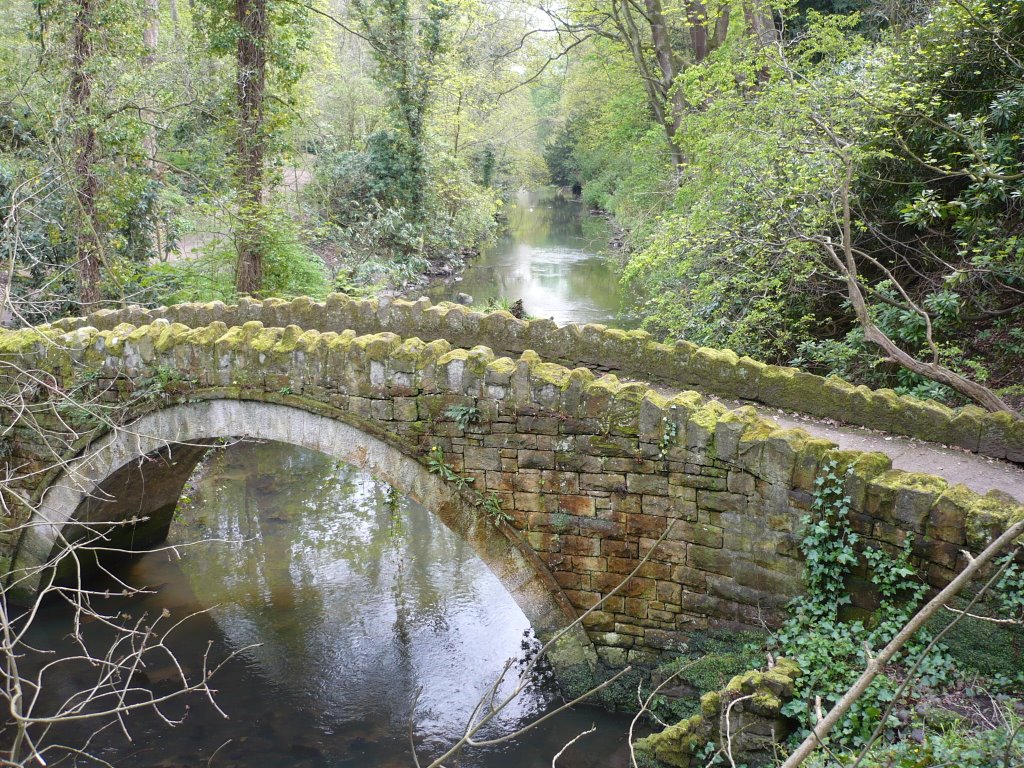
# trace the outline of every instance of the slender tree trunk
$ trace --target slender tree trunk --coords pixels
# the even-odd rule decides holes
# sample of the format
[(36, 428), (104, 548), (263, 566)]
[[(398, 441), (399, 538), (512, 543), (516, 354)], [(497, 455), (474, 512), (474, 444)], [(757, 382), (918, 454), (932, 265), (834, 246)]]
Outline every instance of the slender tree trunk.
[[(766, 48), (776, 43), (780, 37), (775, 24), (771, 9), (763, 0), (751, 0), (743, 5), (744, 15), (748, 30), (759, 48)], [(765, 66), (758, 73), (758, 83), (762, 85), (767, 82), (770, 76), (769, 68)]]
[(649, 26), (655, 57), (661, 76), (661, 91), (664, 104), (662, 117), (674, 167), (679, 168), (685, 163), (685, 157), (676, 137), (685, 107), (683, 95), (673, 87), (681, 68), (677, 55), (673, 49), (668, 27), (660, 0), (645, 0), (646, 18)]
[[(143, 37), (144, 54), (142, 58), (143, 70), (148, 72), (156, 66), (159, 43), (160, 19), (159, 0), (145, 0)], [(151, 176), (158, 184), (162, 179), (162, 174), (157, 159), (158, 148), (157, 113), (147, 106), (139, 111), (145, 130), (143, 145), (147, 164)], [(164, 258), (164, 239), (161, 227), (161, 217), (157, 208), (153, 217), (153, 249), (158, 257)], [(151, 98), (149, 93), (145, 97), (147, 103)]]
[(97, 200), (99, 184), (95, 169), (99, 152), (96, 129), (92, 121), (90, 102), (92, 81), (88, 69), (93, 52), (92, 29), (95, 0), (75, 0), (76, 5), (72, 34), (72, 54), (69, 96), (75, 121), (72, 154), (74, 172), (76, 177), (75, 191), (76, 217), (75, 247), (78, 276), (77, 283), (79, 300), (85, 312), (100, 301), (100, 263), (101, 247), (99, 235)]
[[(880, 348), (888, 359), (910, 371), (931, 380), (947, 386), (972, 400), (992, 412), (1005, 412), (1017, 419), (1022, 417), (991, 389), (952, 370), (938, 362), (938, 349), (934, 349), (932, 362), (925, 362), (903, 349), (874, 322), (865, 296), (860, 284), (859, 272), (853, 241), (851, 193), (853, 182), (853, 160), (844, 152), (844, 176), (839, 192), (842, 214), (842, 243), (839, 252), (831, 240), (825, 240), (821, 243), (846, 282), (849, 300), (866, 339)], [(824, 129), (834, 146), (842, 152), (845, 148), (833, 132)], [(900, 285), (896, 283), (898, 289), (909, 302), (909, 297)], [(930, 338), (930, 320), (924, 315), (928, 324)]]
[(180, 33), (180, 18), (178, 9), (177, 0), (169, 0), (169, 11), (172, 28), (175, 41), (178, 41)]
[[(159, 40), (159, 29), (160, 23), (159, 0), (145, 0), (143, 36), (144, 54), (142, 58), (142, 64), (145, 71), (149, 71), (156, 65)], [(142, 119), (145, 124), (145, 136), (143, 140), (148, 163), (151, 169), (154, 167), (157, 148), (156, 117), (152, 109), (146, 107), (141, 110)]]
[(238, 112), (237, 159), (237, 180), (239, 203), (239, 225), (236, 231), (236, 288), (239, 293), (254, 294), (262, 287), (264, 244), (262, 234), (262, 217), (264, 174), (266, 143), (264, 132), (264, 100), (266, 76), (268, 25), (267, 0), (235, 0), (235, 15), (238, 26), (236, 99)]

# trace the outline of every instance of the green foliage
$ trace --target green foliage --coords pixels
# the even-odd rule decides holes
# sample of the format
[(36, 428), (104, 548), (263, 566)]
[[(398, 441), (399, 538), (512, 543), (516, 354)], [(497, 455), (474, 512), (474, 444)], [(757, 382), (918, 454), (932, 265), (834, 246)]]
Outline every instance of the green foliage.
[[(806, 733), (816, 724), (815, 701), (820, 696), (822, 711), (827, 711), (849, 688), (865, 667), (869, 656), (885, 646), (914, 614), (926, 591), (909, 562), (912, 543), (909, 539), (901, 550), (889, 551), (868, 547), (858, 548), (859, 538), (851, 529), (848, 517), (850, 509), (843, 482), (832, 461), (817, 480), (812, 513), (804, 517), (801, 547), (805, 560), (806, 594), (790, 602), (791, 617), (772, 640), (781, 654), (796, 661), (805, 674), (798, 680), (795, 698), (785, 706), (784, 712), (798, 720)], [(872, 734), (888, 704), (895, 700), (899, 679), (889, 671), (879, 676), (832, 732), (832, 744), (854, 747), (864, 744)], [(841, 608), (850, 604), (849, 579), (857, 566), (866, 569), (879, 598), (879, 607), (866, 619), (842, 620)], [(940, 645), (921, 664), (914, 690), (939, 687), (950, 678), (953, 667), (944, 647)], [(893, 661), (895, 668), (905, 668), (908, 660), (916, 660), (931, 639), (930, 634), (922, 629)], [(891, 734), (901, 723), (891, 712), (886, 723), (886, 733)]]
[[(919, 728), (916, 738), (875, 745), (859, 764), (865, 768), (932, 768), (936, 766), (955, 766), (959, 768), (988, 768), (1017, 765), (1024, 759), (1024, 730), (1021, 726), (1021, 716), (1010, 703), (1002, 702), (1000, 708), (993, 713), (995, 721), (1002, 723), (998, 727), (972, 731), (962, 724), (955, 725), (936, 730)], [(857, 753), (850, 753), (816, 759), (807, 763), (814, 768), (829, 766), (853, 766)]]
[(448, 408), (444, 413), (446, 417), (454, 421), (459, 425), (461, 429), (465, 430), (471, 425), (480, 423), (481, 418), (481, 414), (479, 409), (473, 406), (468, 406), (456, 405)]
[[(309, 6), (289, 0), (262, 0), (266, 3), (267, 21), (270, 32), (265, 41), (261, 41), (268, 64), (267, 77), (269, 96), (264, 106), (265, 115), (263, 129), (272, 143), (284, 137), (283, 128), (295, 118), (294, 110), (297, 105), (296, 86), (308, 69), (308, 61), (304, 54), (311, 41), (311, 15)], [(244, 33), (236, 18), (236, 0), (194, 0), (193, 5), (197, 36), (214, 56), (235, 57), (239, 40)]]
[(631, 231), (633, 249), (624, 277), (647, 328), (659, 335), (733, 349), (767, 361), (793, 364), (918, 396), (957, 400), (951, 391), (882, 359), (854, 319), (840, 275), (823, 244), (842, 240), (839, 190), (845, 185), (845, 158), (851, 161), (852, 236), (873, 321), (908, 352), (981, 382), (1008, 383), (1017, 380), (1016, 363), (999, 344), (976, 342), (1007, 335), (996, 326), (1020, 326), (1024, 267), (1019, 210), (1024, 174), (1019, 140), (1024, 112), (1024, 77), (1018, 56), (1006, 56), (1024, 45), (1021, 0), (938, 1), (900, 6), (870, 6), (859, 17), (856, 2), (804, 2), (783, 11), (790, 34), (779, 48), (765, 52), (733, 35), (700, 65), (684, 66), (674, 85), (676, 140), (685, 157), (674, 186), (667, 185), (663, 130), (643, 107), (647, 97), (631, 52), (602, 39), (577, 64), (573, 73), (587, 84), (586, 98), (564, 95), (562, 128), (549, 139), (549, 165), (558, 178), (569, 177), (559, 164), (579, 172), (586, 202), (612, 210)]
[(132, 396), (132, 402), (141, 402), (150, 403), (162, 401), (176, 386), (184, 381), (182, 374), (175, 368), (164, 365), (154, 367), (149, 375), (140, 380)]
[(499, 497), (493, 493), (487, 493), (473, 487), (474, 478), (462, 475), (450, 464), (446, 461), (443, 450), (438, 446), (433, 446), (427, 454), (426, 461), (429, 472), (437, 475), (447, 482), (452, 483), (457, 489), (468, 497), (473, 505), (495, 524), (507, 524), (513, 522), (513, 517), (503, 508)]
[(558, 129), (544, 149), (544, 158), (552, 183), (558, 186), (572, 188), (582, 188), (583, 179), (579, 163), (574, 154), (575, 148), (579, 141), (580, 119), (576, 117), (568, 121)]
[[(231, 301), (235, 299), (235, 269), (236, 253), (232, 244), (224, 240), (215, 240), (205, 246), (200, 257), (152, 264), (135, 276), (139, 286), (154, 303), (170, 304), (185, 301)], [(303, 243), (304, 238), (300, 227), (282, 211), (267, 207), (263, 221), (264, 243), (264, 294), (283, 297), (306, 296), (321, 298), (331, 291), (331, 287), (323, 261)]]
[(428, 269), (429, 259), (456, 261), (462, 248), (479, 244), (493, 233), (498, 202), (493, 191), (475, 182), (470, 168), (439, 153), (426, 160), (413, 158), (420, 151), (406, 134), (380, 130), (369, 137), (365, 151), (322, 152), (317, 160), (317, 184), (312, 192), (314, 202), (326, 222), (323, 239), (338, 255), (337, 288), (352, 292), (368, 292), (407, 284)]
[[(944, 636), (943, 641), (958, 670), (969, 679), (979, 677), (984, 688), (1021, 692), (1024, 688), (1024, 627), (986, 621), (965, 616)], [(1000, 618), (1013, 617), (1012, 613), (1002, 615), (997, 591), (980, 605), (973, 606), (970, 611), (977, 615), (986, 615)], [(944, 612), (930, 619), (928, 626), (929, 632), (938, 632), (948, 624), (952, 614)], [(950, 602), (950, 607), (959, 610), (966, 610), (968, 600), (965, 596)]]
[(746, 671), (760, 667), (764, 662), (763, 649), (765, 638), (762, 633), (752, 631), (734, 632), (711, 628), (693, 634), (675, 657), (657, 669), (655, 678), (662, 679), (674, 674), (676, 683), (692, 688), (692, 696), (674, 699), (658, 694), (651, 702), (651, 712), (663, 722), (677, 722), (698, 713), (699, 698), (702, 694), (723, 689), (733, 677)]

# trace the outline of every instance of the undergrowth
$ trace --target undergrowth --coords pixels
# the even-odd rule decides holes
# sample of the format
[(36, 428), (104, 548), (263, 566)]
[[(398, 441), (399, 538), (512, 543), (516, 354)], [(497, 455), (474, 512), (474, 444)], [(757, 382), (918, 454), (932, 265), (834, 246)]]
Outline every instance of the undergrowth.
[[(849, 522), (850, 500), (844, 490), (844, 479), (832, 461), (818, 479), (811, 513), (802, 519), (806, 593), (789, 605), (791, 617), (769, 642), (772, 651), (797, 661), (803, 671), (793, 698), (782, 711), (800, 723), (794, 739), (803, 739), (821, 716), (837, 702), (862, 672), (870, 659), (894, 637), (921, 606), (928, 590), (911, 563), (912, 539), (900, 547), (882, 548), (864, 543)], [(830, 734), (824, 765), (853, 765), (861, 751), (865, 753), (860, 765), (911, 768), (942, 765), (972, 767), (1019, 764), (1024, 749), (1019, 704), (1008, 694), (1021, 689), (1000, 663), (989, 660), (972, 668), (968, 660), (992, 646), (963, 647), (965, 636), (977, 638), (977, 620), (960, 621), (961, 632), (947, 635), (953, 647), (938, 642), (912, 671), (934, 637), (953, 617), (949, 613), (917, 632)], [(1018, 616), (1024, 602), (1017, 568), (1011, 566), (988, 602), (1003, 615)], [(864, 573), (878, 595), (878, 607), (864, 618), (843, 618), (851, 612), (850, 577)], [(873, 740), (871, 735), (883, 721), (880, 738)]]

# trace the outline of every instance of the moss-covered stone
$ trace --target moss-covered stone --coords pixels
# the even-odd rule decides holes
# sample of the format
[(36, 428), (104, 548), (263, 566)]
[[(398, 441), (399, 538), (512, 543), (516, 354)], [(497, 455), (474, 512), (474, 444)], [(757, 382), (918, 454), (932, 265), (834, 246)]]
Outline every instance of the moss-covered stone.
[(790, 659), (779, 659), (771, 670), (746, 672), (731, 679), (724, 689), (706, 693), (701, 697), (699, 713), (636, 742), (635, 747), (638, 754), (677, 768), (688, 768), (699, 765), (699, 756), (709, 741), (724, 742), (721, 728), (728, 727), (733, 747), (733, 757), (749, 764), (760, 764), (770, 761), (770, 739), (760, 734), (773, 732), (778, 743), (783, 740), (795, 726), (781, 715), (782, 706), (793, 696), (795, 681), (801, 674), (798, 666)]

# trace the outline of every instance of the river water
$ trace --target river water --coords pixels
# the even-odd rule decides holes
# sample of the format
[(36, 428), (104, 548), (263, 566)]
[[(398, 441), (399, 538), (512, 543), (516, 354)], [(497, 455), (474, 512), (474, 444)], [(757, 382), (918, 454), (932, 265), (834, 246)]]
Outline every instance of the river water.
[(472, 262), (458, 281), (437, 284), (426, 292), (431, 299), (456, 301), (458, 293), (469, 294), (476, 306), (484, 306), (489, 300), (522, 301), (527, 316), (552, 318), (559, 323), (603, 323), (630, 328), (634, 323), (624, 312), (616, 265), (607, 255), (612, 229), (606, 218), (589, 214), (578, 201), (565, 198), (552, 189), (521, 192), (506, 209), (507, 225), (495, 243), (482, 249), (480, 256)]
[[(421, 759), (437, 756), (459, 736), (474, 705), (508, 659), (521, 660), (535, 646), (527, 619), (498, 581), (468, 547), (425, 509), (359, 470), (310, 451), (277, 443), (239, 442), (213, 452), (179, 504), (169, 541), (178, 550), (147, 553), (124, 565), (117, 576), (153, 592), (110, 607), (136, 617), (169, 611), (173, 620), (196, 613), (173, 645), (191, 672), (200, 668), (209, 642), (213, 659), (239, 652), (214, 678), (218, 702), (228, 720), (198, 696), (189, 701), (190, 715), (175, 729), (149, 716), (132, 716), (129, 740), (112, 728), (93, 740), (89, 750), (116, 766), (276, 767), (411, 766), (410, 729)], [(606, 221), (581, 215), (578, 204), (548, 196), (524, 196), (509, 212), (510, 232), (501, 244), (485, 252), (455, 289), (473, 292), (476, 298), (523, 298), (528, 313), (568, 321), (608, 321), (618, 315), (614, 270), (595, 251), (609, 239)], [(557, 760), (559, 768), (627, 766), (627, 718), (587, 706), (557, 716), (523, 738), (491, 748), (470, 750), (447, 765), (468, 768), (541, 768), (577, 733), (598, 726)], [(562, 702), (556, 689), (543, 675), (539, 675), (487, 734), (508, 733)], [(38, 624), (35, 643), (68, 651), (66, 612), (52, 606)], [(157, 690), (170, 684), (171, 669), (150, 669), (146, 679)]]

